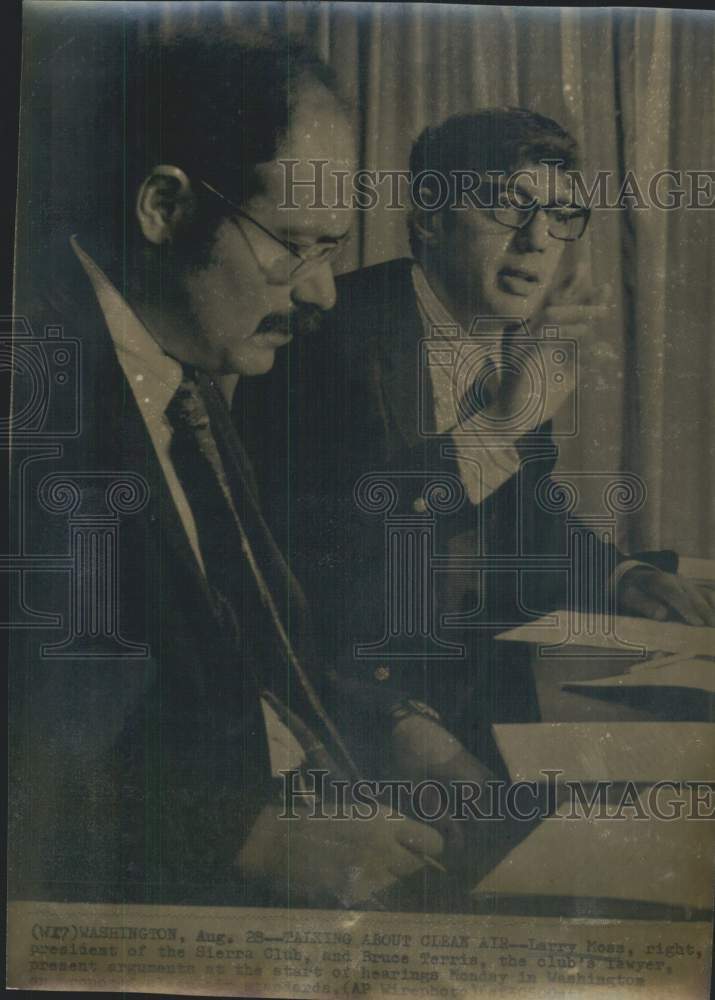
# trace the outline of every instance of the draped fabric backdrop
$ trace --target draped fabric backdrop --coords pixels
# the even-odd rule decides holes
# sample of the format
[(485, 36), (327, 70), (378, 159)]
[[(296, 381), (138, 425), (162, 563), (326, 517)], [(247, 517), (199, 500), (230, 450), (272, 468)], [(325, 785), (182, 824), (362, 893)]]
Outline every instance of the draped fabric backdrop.
[[(656, 170), (715, 170), (715, 14), (647, 9), (486, 7), (439, 4), (167, 2), (161, 5), (158, 22), (141, 21), (151, 4), (118, 4), (128, 19), (137, 18), (139, 32), (156, 31), (168, 39), (177, 31), (198, 30), (216, 18), (229, 30), (290, 31), (312, 43), (336, 72), (344, 91), (356, 107), (360, 165), (370, 169), (406, 169), (411, 143), (424, 126), (456, 113), (491, 105), (520, 105), (537, 110), (569, 126), (581, 143), (586, 171), (610, 170), (619, 182), (630, 169), (645, 189)], [(634, 471), (647, 483), (647, 501), (641, 512), (622, 518), (621, 541), (630, 549), (672, 547), (684, 554), (715, 556), (713, 428), (715, 409), (712, 319), (715, 309), (715, 210), (683, 208), (671, 211), (632, 208), (597, 212), (578, 250), (589, 263), (594, 284), (611, 283), (614, 305), (612, 318), (600, 328), (593, 354), (580, 366), (579, 436), (563, 439), (559, 468), (569, 471)], [(341, 263), (343, 271), (407, 253), (404, 213), (379, 210), (359, 213), (356, 238)]]

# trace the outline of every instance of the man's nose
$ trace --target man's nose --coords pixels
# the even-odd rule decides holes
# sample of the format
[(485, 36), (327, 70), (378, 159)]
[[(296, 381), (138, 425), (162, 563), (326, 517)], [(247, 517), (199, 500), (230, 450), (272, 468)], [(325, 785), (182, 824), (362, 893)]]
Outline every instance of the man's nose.
[(307, 303), (314, 304), (324, 310), (330, 310), (336, 303), (336, 291), (332, 269), (330, 264), (326, 262), (298, 281), (291, 291), (291, 298), (296, 303)]
[(550, 224), (548, 216), (544, 211), (537, 209), (528, 224), (518, 231), (518, 238), (521, 247), (527, 250), (541, 252), (546, 250), (552, 238), (548, 233), (548, 229)]

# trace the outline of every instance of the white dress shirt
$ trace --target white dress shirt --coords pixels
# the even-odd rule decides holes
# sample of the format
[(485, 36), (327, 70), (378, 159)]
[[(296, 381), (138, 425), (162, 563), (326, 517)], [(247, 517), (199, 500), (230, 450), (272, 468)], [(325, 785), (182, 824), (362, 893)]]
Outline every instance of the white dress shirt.
[(166, 409), (181, 383), (183, 375), (181, 364), (162, 349), (101, 269), (79, 245), (74, 236), (70, 244), (90, 279), (107, 324), (119, 362), (135, 397), (138, 407), (151, 439), (176, 508), (201, 571), (206, 573), (199, 545), (196, 524), (189, 504), (170, 457), (170, 448), (173, 431), (166, 414)]
[[(458, 422), (456, 402), (459, 388), (455, 383), (454, 374), (460, 368), (460, 359), (467, 360), (469, 352), (474, 352), (476, 339), (467, 337), (431, 288), (420, 265), (415, 263), (412, 269), (412, 280), (425, 338), (442, 337), (449, 350), (449, 364), (429, 364), (434, 409), (435, 432), (440, 433), (450, 432), (455, 449), (459, 474), (471, 502), (476, 505), (482, 502), (518, 471), (520, 462), (516, 448), (511, 444), (497, 444), (481, 445), (472, 433), (467, 435), (453, 432)], [(490, 379), (492, 385), (498, 378), (502, 362), (500, 350), (496, 348), (483, 358), (485, 364), (491, 362), (495, 370)]]

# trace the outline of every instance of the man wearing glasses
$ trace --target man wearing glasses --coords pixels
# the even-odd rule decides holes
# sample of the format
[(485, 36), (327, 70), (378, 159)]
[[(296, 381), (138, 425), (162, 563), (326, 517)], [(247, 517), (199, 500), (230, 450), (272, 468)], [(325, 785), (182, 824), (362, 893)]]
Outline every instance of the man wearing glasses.
[[(83, 417), (80, 433), (41, 471), (104, 487), (127, 474), (142, 500), (134, 516), (122, 518), (112, 632), (75, 638), (85, 645), (61, 665), (42, 656), (39, 633), (20, 633), (15, 651), (16, 734), (35, 775), (15, 813), (14, 848), (26, 844), (29, 853), (14, 864), (15, 894), (25, 898), (158, 902), (359, 905), (423, 867), (444, 847), (439, 831), (380, 807), (370, 822), (327, 816), (291, 822), (281, 819), (281, 771), (320, 767), (345, 782), (365, 775), (366, 758), (388, 752), (391, 736), (396, 762), (414, 725), (422, 736), (415, 767), (423, 773), (433, 753), (471, 779), (485, 773), (422, 707), (364, 693), (369, 727), (346, 732), (332, 717), (355, 718), (360, 690), (330, 687), (311, 649), (311, 626), (303, 593), (263, 520), (252, 470), (227, 408), (239, 379), (269, 372), (279, 348), (313, 329), (336, 300), (330, 259), (348, 235), (349, 212), (313, 210), (304, 198), (297, 209), (284, 210), (280, 159), (323, 158), (333, 170), (352, 170), (353, 134), (326, 67), (294, 43), (246, 46), (205, 35), (176, 43), (135, 61), (124, 97), (133, 141), (109, 134), (123, 154), (106, 215), (59, 241), (45, 277), (21, 258), (18, 306), (36, 329), (59, 327), (81, 344)], [(63, 521), (30, 504), (28, 540), (43, 553), (63, 552), (67, 544)], [(95, 585), (99, 601), (109, 585), (101, 572)]]
[[(534, 463), (530, 474), (524, 466), (531, 442), (548, 453), (553, 418), (571, 399), (578, 373), (577, 364), (564, 364), (563, 352), (554, 351), (551, 336), (574, 341), (583, 354), (608, 313), (608, 288), (592, 289), (585, 279), (585, 267), (578, 262), (577, 243), (589, 224), (590, 210), (581, 203), (571, 174), (580, 167), (577, 143), (557, 122), (530, 110), (510, 108), (454, 116), (437, 127), (426, 129), (413, 147), (410, 165), (413, 178), (426, 170), (437, 170), (448, 176), (467, 164), (481, 179), (475, 191), (476, 206), (435, 213), (414, 205), (409, 222), (411, 247), (417, 262), (410, 273), (423, 336), (435, 338), (440, 330), (459, 331), (461, 341), (451, 366), (430, 365), (436, 430), (452, 433), (458, 467), (472, 504), (486, 504), (484, 525), (488, 531), (499, 505), (508, 509), (507, 492), (516, 485), (521, 491), (522, 529), (501, 526), (504, 552), (514, 551), (517, 529), (528, 549), (557, 552), (562, 544), (552, 522), (536, 499), (536, 481), (553, 467), (553, 459)], [(618, 588), (618, 602), (623, 612), (660, 619), (671, 615), (694, 625), (715, 625), (715, 611), (704, 594), (688, 581), (613, 553), (617, 566), (610, 583)], [(547, 579), (536, 574), (531, 586), (536, 608), (567, 602), (567, 596), (551, 586), (539, 594)], [(483, 333), (490, 347), (474, 350)], [(468, 355), (460, 367), (460, 349)], [(479, 448), (483, 440), (491, 442), (488, 449)]]
[[(489, 637), (532, 614), (567, 606), (570, 596), (565, 574), (549, 568), (549, 559), (566, 553), (567, 522), (536, 495), (556, 463), (551, 420), (571, 399), (578, 367), (567, 363), (569, 341), (584, 349), (596, 323), (608, 314), (603, 294), (587, 287), (575, 251), (589, 223), (589, 210), (578, 202), (567, 172), (578, 167), (576, 142), (557, 122), (525, 109), (494, 109), (456, 116), (424, 131), (413, 146), (410, 163), (414, 199), (408, 222), (413, 257), (373, 266), (337, 279), (338, 298), (326, 331), (295, 355), (291, 381), (293, 514), (293, 545), (297, 566), (306, 552), (303, 578), (316, 586), (316, 599), (331, 610), (325, 620), (344, 622), (327, 641), (334, 657), (346, 635), (353, 645), (344, 669), (371, 672), (440, 708), (481, 759), (498, 768), (488, 722), (538, 719), (529, 663), (511, 643), (492, 643)], [(415, 607), (419, 582), (415, 552), (395, 555), (385, 548), (383, 519), (371, 516), (357, 486), (363, 474), (384, 473), (385, 490), (396, 498), (386, 518), (431, 517), (415, 475), (441, 470), (459, 478), (466, 499), (459, 510), (435, 518), (435, 551), (453, 558), (426, 583), (436, 608), (410, 620), (399, 608)], [(690, 583), (596, 542), (595, 560), (606, 568), (604, 589), (617, 594), (622, 611), (659, 618), (674, 614), (693, 624), (715, 624), (715, 611)], [(462, 614), (466, 629), (441, 630), (438, 639), (466, 642), (468, 662), (440, 654), (432, 633), (440, 613)], [(337, 553), (352, 552), (350, 581), (330, 572)], [(494, 557), (494, 567), (480, 575), (465, 564), (472, 555)], [(317, 578), (308, 565), (323, 545), (325, 571)], [(519, 573), (508, 561), (531, 556), (530, 572)], [(327, 496), (333, 498), (333, 520), (318, 517)], [(414, 639), (421, 627), (426, 629), (421, 650)], [(385, 587), (376, 567), (385, 567)], [(384, 663), (374, 658), (384, 648)]]

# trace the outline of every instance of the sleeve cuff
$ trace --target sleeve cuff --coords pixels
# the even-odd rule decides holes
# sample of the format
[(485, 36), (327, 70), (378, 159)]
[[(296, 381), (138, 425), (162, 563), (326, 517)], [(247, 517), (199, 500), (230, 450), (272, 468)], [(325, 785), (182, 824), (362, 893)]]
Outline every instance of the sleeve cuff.
[(613, 593), (615, 593), (624, 575), (632, 569), (640, 567), (656, 571), (657, 567), (637, 559), (627, 559), (617, 564), (610, 577), (610, 586)]

